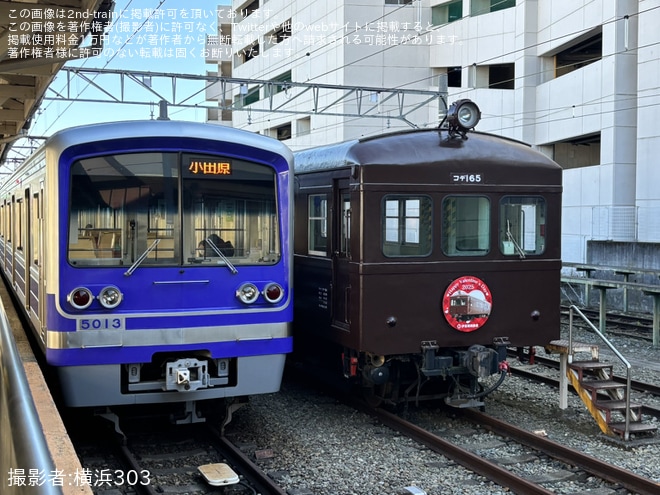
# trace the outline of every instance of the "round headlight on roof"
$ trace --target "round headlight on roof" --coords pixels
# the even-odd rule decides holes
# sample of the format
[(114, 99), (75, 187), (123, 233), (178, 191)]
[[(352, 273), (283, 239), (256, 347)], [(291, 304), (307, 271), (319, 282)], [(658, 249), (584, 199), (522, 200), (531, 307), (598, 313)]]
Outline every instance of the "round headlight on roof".
[(93, 296), (90, 290), (84, 287), (77, 287), (70, 292), (67, 297), (67, 301), (76, 309), (82, 310), (88, 308), (91, 304), (93, 300)]
[(467, 131), (475, 127), (480, 122), (481, 114), (477, 105), (469, 99), (462, 99), (453, 103), (449, 108), (447, 114), (447, 121), (450, 131), (457, 132), (463, 135)]
[(121, 303), (123, 299), (123, 295), (120, 291), (116, 286), (108, 286), (103, 288), (97, 297), (101, 305), (107, 309), (114, 309)]

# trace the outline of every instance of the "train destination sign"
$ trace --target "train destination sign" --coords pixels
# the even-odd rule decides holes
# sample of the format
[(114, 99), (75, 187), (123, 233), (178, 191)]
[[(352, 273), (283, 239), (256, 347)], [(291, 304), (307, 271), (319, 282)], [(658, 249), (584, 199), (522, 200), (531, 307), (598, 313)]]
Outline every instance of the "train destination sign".
[(462, 332), (472, 332), (483, 326), (489, 318), (492, 307), (492, 295), (487, 285), (479, 278), (472, 276), (463, 276), (453, 281), (446, 290), (442, 302), (443, 313), (448, 323), (454, 328)]
[(209, 161), (192, 159), (188, 169), (192, 174), (203, 175), (232, 175), (232, 167), (230, 162), (226, 161), (219, 161), (211, 160)]

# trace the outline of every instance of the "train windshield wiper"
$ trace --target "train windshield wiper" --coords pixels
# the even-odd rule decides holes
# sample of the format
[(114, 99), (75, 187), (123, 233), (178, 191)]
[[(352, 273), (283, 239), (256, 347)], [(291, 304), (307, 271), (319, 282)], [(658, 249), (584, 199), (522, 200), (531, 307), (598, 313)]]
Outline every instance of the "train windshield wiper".
[(205, 240), (211, 247), (216, 254), (223, 260), (227, 267), (231, 272), (233, 274), (237, 274), (238, 270), (235, 267), (229, 260), (221, 251), (211, 240), (207, 238)]
[(524, 251), (516, 241), (510, 230), (510, 227), (509, 220), (507, 220), (507, 227), (506, 236), (509, 241), (512, 242), (518, 253), (520, 258), (523, 259), (525, 258), (525, 253)]
[(161, 239), (156, 238), (152, 244), (145, 250), (131, 266), (124, 274), (126, 276), (130, 276), (146, 258), (150, 252), (154, 250), (156, 246), (160, 243)]

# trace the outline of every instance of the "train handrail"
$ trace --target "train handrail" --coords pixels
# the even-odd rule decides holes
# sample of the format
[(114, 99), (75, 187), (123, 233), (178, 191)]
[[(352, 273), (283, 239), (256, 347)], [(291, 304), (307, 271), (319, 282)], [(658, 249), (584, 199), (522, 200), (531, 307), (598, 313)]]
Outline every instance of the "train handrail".
[[(55, 464), (50, 454), (44, 434), (32, 397), (23, 365), (10, 328), (2, 301), (0, 303), (0, 422), (4, 446), (9, 442), (9, 448), (0, 448), (0, 471), (4, 480), (2, 493), (60, 495), (64, 494), (62, 487), (50, 482), (49, 477), (55, 470)], [(26, 479), (31, 469), (47, 480), (39, 486), (31, 486)], [(23, 468), (25, 475), (22, 480), (17, 480), (16, 485), (10, 486), (10, 473)]]
[(570, 364), (573, 360), (573, 315), (575, 311), (581, 318), (600, 338), (623, 364), (626, 368), (626, 406), (625, 423), (624, 440), (629, 440), (630, 426), (630, 402), (631, 380), (631, 364), (614, 346), (606, 337), (584, 314), (576, 305), (569, 306), (569, 344), (568, 359)]

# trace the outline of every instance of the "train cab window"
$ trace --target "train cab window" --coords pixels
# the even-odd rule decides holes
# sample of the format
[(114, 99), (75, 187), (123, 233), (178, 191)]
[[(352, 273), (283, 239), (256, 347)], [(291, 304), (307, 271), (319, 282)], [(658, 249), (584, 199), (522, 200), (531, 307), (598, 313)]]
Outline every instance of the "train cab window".
[(500, 251), (507, 256), (518, 256), (523, 258), (527, 255), (536, 255), (544, 253), (545, 244), (546, 201), (543, 197), (509, 196), (502, 199), (500, 203)]
[(432, 202), (430, 198), (425, 196), (411, 196), (389, 195), (384, 197), (382, 223), (383, 254), (388, 257), (419, 256), (427, 256), (431, 253), (432, 245)]
[(328, 242), (327, 222), (328, 202), (326, 194), (309, 195), (308, 204), (308, 253), (312, 255), (323, 256), (327, 256)]
[(155, 250), (154, 241), (148, 235), (154, 222), (161, 226), (173, 229), (177, 219), (178, 197), (179, 158), (176, 153), (147, 152), (105, 155), (78, 160), (72, 164), (70, 174), (70, 201), (68, 251), (69, 262), (75, 266), (130, 266), (143, 256), (141, 266), (166, 262), (173, 263), (172, 257), (168, 261), (147, 256)]
[(442, 212), (443, 216), (442, 247), (444, 254), (448, 256), (485, 256), (490, 250), (490, 202), (488, 198), (477, 196), (451, 196), (444, 199)]
[(184, 262), (195, 265), (228, 265), (275, 264), (281, 260), (280, 219), (277, 213), (276, 194), (276, 173), (271, 167), (242, 160), (217, 157), (206, 155), (184, 154), (182, 167), (183, 179), (183, 218), (182, 222)]
[[(73, 266), (121, 266), (180, 265), (223, 266), (249, 264), (278, 263), (281, 254), (279, 219), (276, 208), (276, 175), (274, 169), (268, 166), (236, 159), (201, 154), (149, 152), (100, 156), (77, 161), (72, 165), (70, 186), (69, 261)], [(211, 250), (199, 250), (199, 245), (209, 239), (223, 239), (214, 243), (223, 255)]]

